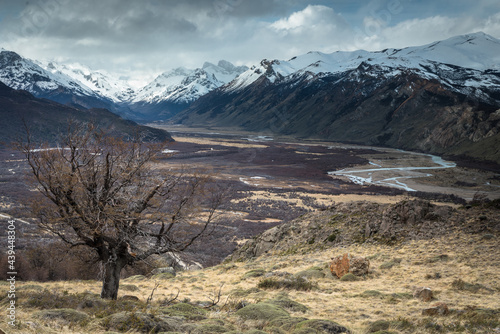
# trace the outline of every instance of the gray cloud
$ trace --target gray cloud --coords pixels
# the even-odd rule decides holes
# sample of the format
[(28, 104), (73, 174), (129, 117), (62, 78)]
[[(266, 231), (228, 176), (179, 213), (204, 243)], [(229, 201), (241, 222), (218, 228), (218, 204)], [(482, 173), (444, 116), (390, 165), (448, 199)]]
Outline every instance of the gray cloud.
[(7, 9), (0, 18), (0, 39), (2, 46), (32, 58), (54, 58), (61, 61), (77, 61), (98, 69), (106, 69), (124, 76), (150, 78), (159, 73), (176, 66), (197, 67), (207, 61), (215, 62), (222, 58), (240, 64), (252, 65), (264, 58), (284, 59), (313, 50), (328, 52), (339, 50), (376, 49), (421, 44), (467, 32), (482, 30), (500, 38), (500, 4), (495, 0), (479, 0), (473, 3), (467, 0), (420, 1), (400, 0), (280, 0), (107, 0), (33, 0), (27, 5), (16, 0), (1, 0)]

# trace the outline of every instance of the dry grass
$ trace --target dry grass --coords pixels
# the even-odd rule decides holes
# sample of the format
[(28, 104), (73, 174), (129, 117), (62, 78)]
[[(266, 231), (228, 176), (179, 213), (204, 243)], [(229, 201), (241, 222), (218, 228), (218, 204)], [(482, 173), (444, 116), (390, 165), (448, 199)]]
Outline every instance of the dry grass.
[[(431, 305), (411, 297), (414, 287), (429, 287), (434, 291), (435, 301), (446, 303), (451, 310), (464, 310), (476, 308), (500, 310), (500, 246), (496, 238), (483, 238), (479, 235), (459, 235), (433, 240), (407, 242), (396, 247), (380, 245), (353, 245), (345, 248), (277, 257), (262, 257), (249, 262), (227, 263), (199, 271), (179, 273), (177, 277), (160, 282), (160, 286), (154, 293), (152, 310), (162, 301), (170, 299), (179, 291), (179, 300), (200, 304), (210, 301), (221, 287), (222, 295), (221, 301), (216, 307), (220, 311), (210, 313), (209, 317), (223, 319), (240, 328), (246, 327), (228, 307), (242, 301), (253, 303), (277, 297), (281, 290), (261, 290), (256, 288), (263, 277), (259, 275), (248, 275), (249, 272), (269, 273), (274, 271), (296, 273), (314, 266), (326, 267), (331, 257), (346, 252), (370, 258), (372, 271), (366, 278), (353, 282), (343, 282), (331, 276), (312, 280), (319, 286), (311, 291), (288, 290), (289, 298), (308, 307), (307, 313), (298, 312), (292, 316), (333, 320), (351, 329), (353, 333), (365, 333), (369, 325), (377, 320), (400, 321), (413, 326), (411, 330), (399, 329), (400, 333), (432, 333), (451, 324), (465, 324), (466, 320), (454, 315), (432, 319), (433, 327), (429, 325), (430, 319), (421, 315), (422, 310)], [(87, 324), (72, 327), (53, 321), (33, 320), (32, 314), (39, 309), (29, 307), (27, 299), (39, 286), (48, 291), (65, 295), (89, 293), (96, 294), (100, 293), (100, 283), (95, 281), (41, 283), (19, 282), (18, 319), (21, 325), (19, 330), (12, 330), (8, 333), (105, 333), (104, 329)], [(154, 289), (155, 281), (147, 279), (142, 281), (123, 280), (120, 295), (135, 295), (144, 303)], [(474, 292), (452, 287), (458, 279), (484, 288)], [(389, 269), (379, 269), (382, 264), (396, 258), (402, 261)], [(5, 316), (0, 326), (6, 329)]]

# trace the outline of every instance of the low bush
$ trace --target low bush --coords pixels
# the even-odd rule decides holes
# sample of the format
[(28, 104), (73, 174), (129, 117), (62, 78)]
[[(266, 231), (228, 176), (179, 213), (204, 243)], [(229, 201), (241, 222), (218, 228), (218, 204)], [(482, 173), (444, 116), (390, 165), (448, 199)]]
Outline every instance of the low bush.
[(258, 283), (257, 287), (261, 289), (286, 289), (302, 291), (309, 291), (318, 287), (316, 283), (310, 281), (302, 277), (293, 277), (281, 279), (270, 277), (271, 278), (266, 278), (262, 280)]

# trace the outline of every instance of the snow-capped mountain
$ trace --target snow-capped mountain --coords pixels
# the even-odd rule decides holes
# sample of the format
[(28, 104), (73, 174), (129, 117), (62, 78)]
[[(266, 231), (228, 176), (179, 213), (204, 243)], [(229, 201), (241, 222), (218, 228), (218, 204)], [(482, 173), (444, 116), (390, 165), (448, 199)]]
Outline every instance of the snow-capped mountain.
[(157, 120), (166, 119), (184, 109), (201, 96), (231, 81), (240, 74), (248, 69), (246, 66), (235, 66), (227, 61), (221, 60), (217, 65), (207, 62), (200, 68), (194, 69), (178, 68), (159, 75), (155, 80), (139, 90), (134, 90), (128, 83), (105, 71), (99, 70), (93, 70), (81, 64), (63, 64), (52, 61), (35, 61), (25, 58), (14, 52), (1, 49), (0, 54), (0, 81), (12, 88), (26, 90), (38, 97), (47, 98), (65, 104), (69, 104), (87, 108), (95, 107), (106, 108), (119, 113), (123, 116), (136, 120)]
[(83, 86), (78, 82), (66, 76), (59, 73), (52, 73), (44, 69), (33, 61), (23, 58), (15, 52), (9, 51), (3, 49), (0, 53), (0, 80), (10, 87), (16, 89), (20, 89), (29, 91), (39, 95), (50, 92), (59, 87), (67, 87), (73, 89), (76, 94), (81, 95), (93, 95), (92, 90)]
[(172, 118), (171, 122), (194, 126), (240, 127), (247, 130), (270, 134), (315, 138), (374, 145), (381, 145), (439, 153), (452, 151), (456, 154), (487, 156), (476, 152), (490, 152), (488, 158), (500, 162), (500, 151), (487, 147), (500, 144), (500, 53), (500, 41), (483, 33), (475, 33), (456, 37), (422, 46), (399, 49), (388, 49), (377, 52), (360, 51), (326, 54), (314, 52), (295, 57), (287, 61), (265, 60), (241, 74), (231, 82), (199, 98), (188, 108)]
[(167, 119), (186, 108), (194, 101), (213, 90), (230, 82), (249, 68), (245, 66), (235, 66), (228, 61), (220, 60), (217, 65), (207, 62), (205, 62), (202, 68), (192, 69), (181, 67), (163, 73), (150, 83), (138, 91), (133, 98), (128, 101), (130, 108), (138, 114), (144, 119), (150, 120)]
[(93, 70), (79, 63), (65, 64), (61, 64), (54, 61), (47, 61), (49, 62), (40, 63), (41, 67), (54, 74), (67, 76), (84, 85), (94, 92), (101, 96), (109, 99), (116, 103), (128, 101), (134, 96), (134, 91), (130, 85), (124, 80), (122, 80), (107, 72), (102, 70)]
[(111, 110), (115, 110), (113, 102), (110, 98), (101, 94), (97, 91), (86, 85), (77, 79), (66, 74), (60, 71), (53, 71), (43, 68), (41, 63), (25, 58), (14, 52), (2, 49), (0, 53), (0, 81), (14, 89), (18, 89), (25, 90), (37, 97), (46, 98), (64, 104), (88, 108), (106, 108)]
[(460, 72), (467, 72), (472, 75), (464, 75), (461, 85), (471, 87), (479, 87), (489, 85), (496, 82), (496, 75), (488, 78), (476, 74), (487, 71), (500, 72), (500, 41), (481, 32), (477, 33), (459, 36), (422, 46), (399, 49), (388, 49), (376, 52), (371, 52), (362, 50), (351, 52), (337, 52), (329, 54), (313, 52), (293, 58), (287, 61), (273, 60), (264, 60), (258, 65), (243, 73), (223, 89), (229, 92), (242, 89), (250, 85), (260, 78), (265, 77), (271, 84), (276, 81), (293, 80), (301, 76), (318, 76), (333, 75), (356, 69), (362, 64), (379, 68), (386, 71), (385, 75), (398, 75), (402, 72), (410, 69), (429, 79), (435, 79), (449, 81), (446, 75), (453, 77), (451, 81), (456, 81), (456, 75), (452, 75), (460, 68)]
[(159, 103), (165, 101), (180, 103), (189, 103), (212, 90), (230, 82), (249, 68), (242, 66), (237, 67), (227, 61), (221, 60), (217, 65), (207, 62), (205, 62), (202, 68), (192, 69), (187, 69), (183, 67), (178, 68), (165, 72), (160, 75), (153, 81), (138, 91), (131, 102), (136, 102)]

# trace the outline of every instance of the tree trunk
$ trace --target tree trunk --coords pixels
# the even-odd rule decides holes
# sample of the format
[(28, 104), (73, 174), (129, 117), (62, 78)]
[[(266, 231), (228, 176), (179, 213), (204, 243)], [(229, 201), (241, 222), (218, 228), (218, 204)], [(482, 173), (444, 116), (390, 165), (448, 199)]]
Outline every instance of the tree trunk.
[(118, 295), (119, 283), (120, 279), (120, 275), (122, 268), (126, 265), (126, 260), (123, 258), (110, 257), (106, 263), (104, 263), (103, 283), (102, 288), (101, 294), (101, 298), (105, 299), (109, 299), (116, 300)]

